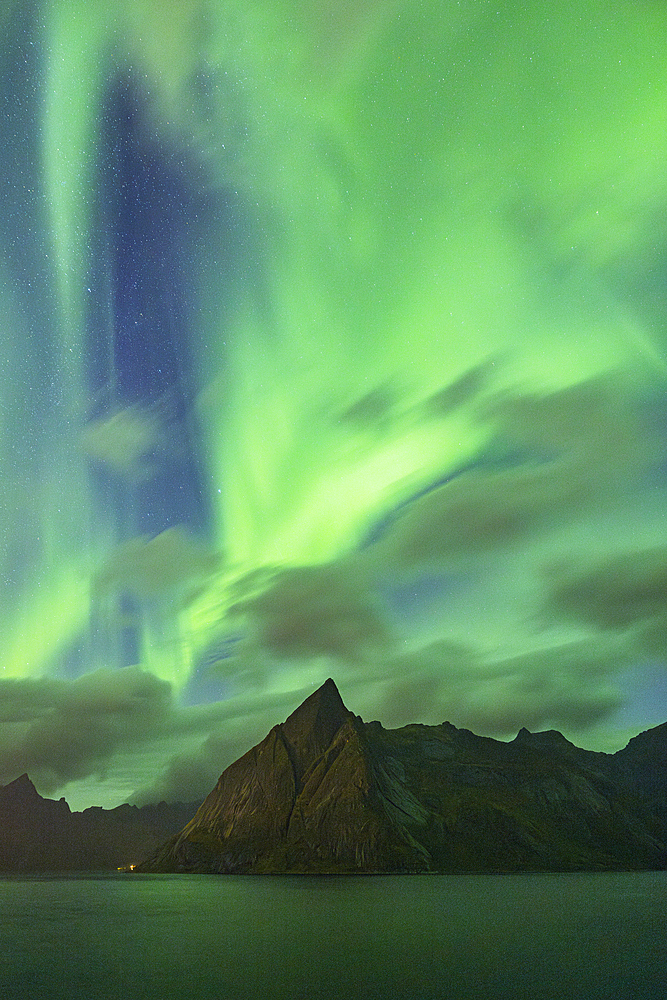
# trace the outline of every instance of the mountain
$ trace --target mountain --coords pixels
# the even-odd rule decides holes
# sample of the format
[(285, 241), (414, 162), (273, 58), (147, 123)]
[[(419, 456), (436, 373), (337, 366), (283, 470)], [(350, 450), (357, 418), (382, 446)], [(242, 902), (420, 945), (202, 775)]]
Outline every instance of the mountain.
[(156, 805), (139, 808), (128, 805), (109, 810), (93, 807), (82, 812), (72, 812), (64, 798), (57, 801), (41, 798), (27, 774), (23, 775), (7, 785), (0, 787), (0, 872), (76, 871), (107, 870), (130, 866), (157, 848), (162, 841), (185, 822), (197, 804)]
[(642, 734), (613, 756), (579, 749), (555, 731), (532, 734), (523, 728), (509, 744), (478, 736), (445, 722), (440, 726), (411, 725), (387, 731), (377, 722), (365, 723), (346, 708), (331, 678), (282, 723), (274, 726), (264, 740), (227, 768), (188, 824), (137, 868), (142, 871), (240, 873), (336, 873), (659, 869), (667, 867), (667, 724)]

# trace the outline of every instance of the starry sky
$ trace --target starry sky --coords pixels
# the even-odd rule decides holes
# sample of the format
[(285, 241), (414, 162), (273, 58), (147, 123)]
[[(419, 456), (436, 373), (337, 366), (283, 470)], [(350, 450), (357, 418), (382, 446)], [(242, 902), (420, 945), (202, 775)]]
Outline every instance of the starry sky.
[(506, 740), (520, 729), (558, 729), (578, 745), (613, 753), (638, 732), (667, 720), (667, 146), (667, 10), (653, 0), (541, 3), (266, 0), (7, 0), (0, 14), (0, 567), (0, 785), (27, 771), (43, 795), (67, 798), (72, 808), (204, 797), (225, 768), (331, 675), (350, 709), (387, 726), (444, 722)]

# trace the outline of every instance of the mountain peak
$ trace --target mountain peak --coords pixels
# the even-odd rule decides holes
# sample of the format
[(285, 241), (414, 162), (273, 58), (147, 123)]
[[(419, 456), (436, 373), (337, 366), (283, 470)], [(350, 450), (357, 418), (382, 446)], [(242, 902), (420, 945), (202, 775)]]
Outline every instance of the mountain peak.
[(530, 744), (534, 746), (557, 746), (563, 749), (574, 746), (558, 730), (545, 730), (533, 733), (524, 727), (519, 730), (513, 742), (521, 744)]
[(310, 763), (328, 748), (339, 729), (354, 717), (344, 704), (333, 679), (329, 678), (292, 713), (282, 725), (278, 727), (283, 737), (291, 750), (291, 755), (295, 768), (295, 776), (298, 782)]
[(325, 728), (330, 734), (327, 743), (339, 727), (352, 716), (351, 712), (347, 709), (333, 680), (329, 678), (290, 715), (282, 726), (283, 734), (291, 742), (295, 738), (314, 728)]
[(0, 788), (0, 797), (4, 800), (35, 800), (41, 798), (34, 785), (26, 772), (6, 785)]

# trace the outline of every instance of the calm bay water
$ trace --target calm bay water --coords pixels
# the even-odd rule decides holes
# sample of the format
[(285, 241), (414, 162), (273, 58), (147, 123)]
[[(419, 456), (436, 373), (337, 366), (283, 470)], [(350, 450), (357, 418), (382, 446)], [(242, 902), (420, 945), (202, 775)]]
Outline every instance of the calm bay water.
[(302, 1000), (372, 998), (581, 998), (663, 998), (667, 993), (667, 873), (491, 876), (327, 877), (223, 877), (201, 876), (19, 877), (0, 880), (0, 995), (3, 1000), (42, 998), (97, 998), (167, 1000), (174, 998), (249, 998)]

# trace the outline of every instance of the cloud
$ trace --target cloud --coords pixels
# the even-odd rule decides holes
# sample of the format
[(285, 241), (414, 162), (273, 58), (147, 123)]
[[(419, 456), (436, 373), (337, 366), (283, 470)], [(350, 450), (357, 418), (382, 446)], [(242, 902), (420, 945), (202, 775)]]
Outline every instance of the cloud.
[(391, 640), (388, 628), (363, 575), (352, 561), (341, 560), (337, 563), (291, 568), (275, 572), (262, 592), (237, 602), (230, 610), (231, 616), (243, 616), (246, 620), (254, 642), (275, 657), (282, 658), (331, 656), (349, 661), (366, 658), (387, 647)]
[(424, 416), (431, 418), (438, 418), (446, 416), (463, 406), (472, 402), (482, 395), (497, 374), (496, 365), (496, 358), (491, 358), (471, 367), (457, 378), (433, 394), (422, 404), (421, 411)]
[[(563, 506), (572, 490), (564, 484), (561, 475), (552, 468), (524, 468), (501, 472), (473, 471), (462, 473), (450, 482), (413, 501), (391, 527), (377, 551), (390, 564), (409, 569), (419, 564), (478, 553), (511, 543), (553, 523), (556, 511)], [(574, 502), (572, 495), (568, 506)]]
[(241, 712), (239, 714), (246, 720), (243, 729), (239, 731), (238, 720), (232, 720), (222, 727), (217, 727), (195, 748), (173, 754), (155, 777), (137, 789), (131, 797), (131, 803), (139, 805), (162, 801), (202, 801), (215, 785), (223, 770), (264, 738), (271, 728), (279, 719), (268, 720), (262, 715), (249, 719)]
[(316, 685), (270, 692), (266, 691), (250, 693), (246, 690), (217, 705), (203, 706), (183, 712), (189, 719), (190, 731), (196, 742), (184, 749), (173, 743), (161, 767), (131, 795), (131, 801), (138, 805), (159, 801), (200, 801), (212, 790), (220, 775), (227, 767), (263, 739), (275, 724), (282, 721), (310, 694)]
[(636, 469), (647, 463), (652, 453), (645, 429), (640, 422), (638, 401), (620, 378), (608, 376), (587, 380), (550, 393), (513, 392), (497, 396), (486, 402), (479, 412), (496, 423), (498, 436), (524, 448), (533, 456), (546, 458), (561, 457), (576, 467), (582, 477), (587, 470), (581, 466), (593, 462), (593, 468), (588, 468), (589, 480), (593, 471), (605, 482), (614, 478), (619, 468)]
[(392, 411), (396, 403), (396, 394), (389, 385), (380, 385), (355, 399), (338, 417), (338, 421), (344, 425), (349, 424), (351, 428), (357, 431), (371, 429), (380, 431), (385, 430), (392, 417)]
[(614, 679), (626, 661), (615, 646), (586, 640), (557, 645), (498, 660), (492, 660), (468, 647), (439, 641), (388, 662), (383, 696), (379, 708), (384, 723), (389, 726), (401, 726), (418, 720), (433, 724), (448, 721), (457, 726), (482, 734), (504, 737), (513, 736), (523, 725), (534, 730), (554, 728), (570, 731), (584, 730), (609, 717), (621, 703)]
[(96, 592), (101, 595), (116, 590), (129, 590), (141, 597), (164, 593), (188, 582), (195, 584), (204, 581), (219, 569), (222, 556), (209, 550), (181, 527), (172, 527), (154, 537), (140, 536), (118, 546), (95, 576), (93, 583)]
[(272, 725), (295, 707), (291, 691), (270, 695), (242, 690), (227, 700), (207, 705), (183, 706), (173, 696), (172, 685), (135, 666), (118, 669), (99, 669), (72, 680), (49, 678), (0, 680), (0, 786), (27, 772), (41, 793), (48, 796), (64, 788), (69, 801), (100, 804), (101, 795), (109, 808), (126, 799), (144, 803), (166, 800), (193, 801), (207, 794), (223, 769), (265, 735)]
[[(488, 458), (480, 457), (479, 464), (414, 499), (387, 521), (388, 527), (377, 544), (375, 559), (400, 571), (426, 563), (454, 560), (508, 547), (550, 531), (628, 493), (640, 479), (653, 454), (641, 429), (631, 395), (611, 380), (592, 380), (551, 393), (509, 393), (485, 401), (479, 408), (479, 418), (495, 427)], [(492, 461), (493, 454), (515, 456), (501, 463)]]
[(629, 630), (638, 647), (646, 652), (667, 656), (667, 546), (657, 546), (637, 551), (611, 554), (586, 567), (561, 564), (552, 565), (546, 572), (545, 577), (550, 590), (546, 602), (549, 612), (601, 630), (624, 631)]
[(115, 752), (128, 746), (140, 747), (157, 734), (168, 730), (173, 714), (170, 685), (134, 666), (121, 669), (99, 669), (72, 681), (49, 678), (4, 680), (0, 682), (0, 785), (27, 771), (43, 793), (49, 794), (71, 781), (104, 772)]
[(154, 454), (163, 441), (163, 431), (161, 422), (156, 412), (137, 406), (131, 406), (119, 410), (109, 416), (89, 422), (81, 434), (80, 448), (90, 458), (105, 465), (116, 474), (133, 481), (140, 481), (151, 477), (156, 472)]

